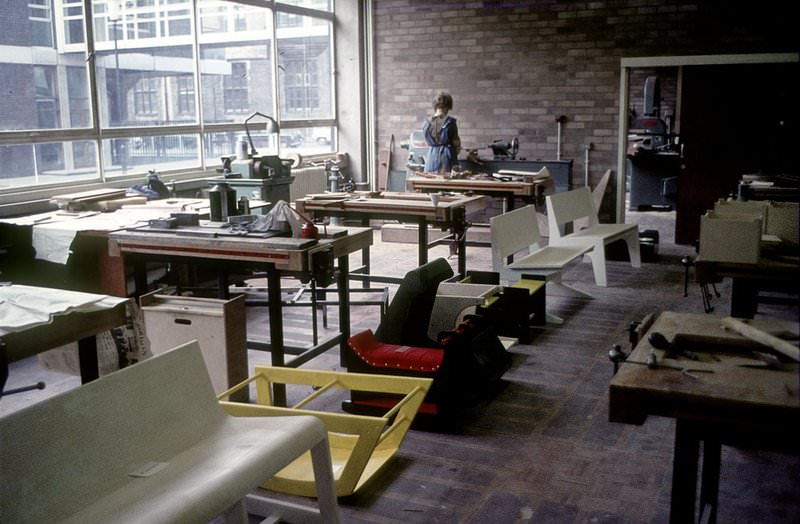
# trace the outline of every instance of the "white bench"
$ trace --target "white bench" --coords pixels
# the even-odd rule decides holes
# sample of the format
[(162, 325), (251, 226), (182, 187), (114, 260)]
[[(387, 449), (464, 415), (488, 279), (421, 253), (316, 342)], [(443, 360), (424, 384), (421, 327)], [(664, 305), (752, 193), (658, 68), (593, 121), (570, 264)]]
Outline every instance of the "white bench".
[[(587, 254), (591, 259), (596, 285), (607, 286), (607, 277), (605, 251), (605, 246), (617, 240), (623, 239), (627, 245), (632, 267), (641, 267), (638, 224), (602, 224), (598, 222), (590, 190), (587, 186), (570, 191), (557, 193), (546, 196), (546, 205), (548, 216), (549, 244), (553, 246), (579, 246), (591, 249)], [(568, 234), (561, 234), (561, 227), (584, 218), (588, 219), (588, 226)]]
[[(562, 272), (568, 264), (578, 260), (591, 248), (586, 246), (539, 246), (541, 241), (535, 206), (529, 205), (504, 214), (495, 216), (490, 219), (492, 262), (493, 270), (499, 273), (501, 280), (513, 283), (528, 276), (546, 282), (548, 291), (552, 294), (562, 294), (592, 298), (589, 294), (566, 285), (562, 281)], [(548, 321), (557, 322), (562, 320), (547, 312)], [(507, 262), (508, 256), (519, 255), (511, 262)]]
[[(316, 417), (239, 418), (228, 415), (217, 401), (197, 342), (192, 342), (11, 414), (0, 419), (0, 523), (72, 522), (77, 524), (122, 522), (157, 523), (204, 523), (224, 514), (227, 522), (249, 522), (245, 504), (264, 510), (266, 504), (283, 518), (339, 523), (326, 429)], [(320, 510), (289, 505), (248, 494), (309, 449), (312, 453)]]

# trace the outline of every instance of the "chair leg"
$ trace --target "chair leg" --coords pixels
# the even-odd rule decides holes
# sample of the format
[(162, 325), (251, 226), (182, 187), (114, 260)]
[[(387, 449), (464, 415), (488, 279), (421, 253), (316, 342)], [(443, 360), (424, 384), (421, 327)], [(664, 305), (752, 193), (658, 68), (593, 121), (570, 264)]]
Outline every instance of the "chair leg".
[(596, 285), (603, 287), (607, 287), (607, 279), (605, 253), (605, 246), (601, 243), (598, 247), (597, 245), (586, 255), (590, 258), (593, 268), (594, 276)]
[(249, 517), (246, 508), (245, 499), (241, 499), (227, 510), (221, 515), (224, 524), (249, 524)]
[(638, 231), (634, 231), (633, 234), (629, 235), (625, 237), (625, 241), (627, 245), (630, 259), (632, 267), (639, 268), (641, 267), (640, 240), (638, 235)]
[(593, 299), (594, 297), (588, 293), (577, 289), (562, 282), (562, 275), (560, 274), (554, 275), (547, 280), (546, 287), (547, 293), (553, 296), (557, 296), (579, 298), (584, 298)]
[(341, 517), (335, 490), (335, 484), (332, 472), (332, 464), (329, 444), (327, 437), (311, 448), (312, 463), (314, 472), (319, 510), (324, 522), (333, 524), (337, 524), (341, 521)]

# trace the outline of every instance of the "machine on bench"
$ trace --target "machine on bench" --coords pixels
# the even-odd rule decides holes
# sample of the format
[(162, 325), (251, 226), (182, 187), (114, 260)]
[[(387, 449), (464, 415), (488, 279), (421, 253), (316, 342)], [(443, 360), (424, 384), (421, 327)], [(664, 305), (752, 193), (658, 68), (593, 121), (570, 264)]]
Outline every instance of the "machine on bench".
[(678, 136), (671, 133), (669, 123), (660, 118), (660, 90), (658, 76), (650, 76), (645, 80), (644, 93), (643, 115), (632, 119), (629, 126), (627, 158), (627, 169), (630, 180), (630, 208), (635, 209), (653, 206), (671, 208), (675, 205), (677, 193), (678, 176), (681, 168), (682, 152)]
[[(266, 119), (265, 129), (268, 137), (279, 134), (280, 128), (278, 123), (270, 117), (259, 112), (255, 112), (244, 121), (247, 136), (247, 140), (242, 139), (239, 143), (239, 151), (234, 155), (222, 157), (222, 179), (237, 192), (237, 199), (244, 197), (258, 199), (273, 203), (282, 200), (287, 202), (291, 201), (290, 192), (290, 187), (294, 179), (291, 173), (291, 167), (298, 163), (298, 159), (294, 158), (283, 159), (276, 155), (259, 155), (254, 144), (248, 125), (249, 121), (258, 116)], [(218, 184), (220, 177), (208, 181), (210, 185)]]

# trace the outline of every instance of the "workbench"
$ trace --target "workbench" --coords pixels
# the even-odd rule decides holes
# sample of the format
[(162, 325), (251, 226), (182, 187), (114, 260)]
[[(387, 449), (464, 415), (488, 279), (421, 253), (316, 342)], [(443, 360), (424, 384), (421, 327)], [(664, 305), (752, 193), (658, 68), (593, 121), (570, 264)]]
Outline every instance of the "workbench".
[[(357, 220), (366, 227), (371, 219), (394, 220), (405, 223), (416, 223), (418, 228), (418, 264), (422, 265), (428, 262), (428, 248), (445, 243), (455, 246), (458, 258), (458, 274), (466, 275), (466, 230), (469, 225), (465, 217), (483, 210), (486, 206), (485, 196), (443, 195), (435, 205), (429, 195), (403, 192), (357, 193), (335, 193), (311, 194), (294, 202), (299, 213), (313, 218), (334, 217)], [(367, 273), (366, 280), (397, 283), (401, 279), (370, 274), (369, 249), (363, 249), (362, 260)], [(450, 230), (448, 235), (431, 243), (428, 239), (428, 225)]]
[(503, 198), (503, 213), (513, 210), (515, 206), (515, 199), (519, 198), (526, 204), (533, 204), (543, 208), (545, 195), (553, 193), (555, 187), (553, 179), (548, 176), (531, 181), (515, 180), (502, 180), (490, 177), (474, 178), (450, 178), (438, 177), (422, 174), (416, 174), (409, 177), (406, 182), (408, 190), (427, 193), (432, 192), (451, 192), (468, 193)]
[(800, 294), (800, 258), (797, 254), (791, 255), (772, 254), (763, 252), (757, 264), (751, 264), (715, 261), (707, 261), (699, 257), (695, 260), (695, 269), (696, 281), (702, 286), (718, 282), (723, 278), (732, 278), (730, 305), (730, 316), (745, 318), (754, 318), (759, 300), (759, 291), (774, 291)]
[[(703, 441), (703, 457), (700, 502), (700, 512), (710, 511), (708, 522), (715, 522), (718, 492), (721, 445), (795, 452), (800, 451), (800, 403), (798, 399), (798, 363), (784, 362), (772, 369), (749, 353), (752, 348), (767, 354), (771, 351), (721, 327), (722, 317), (664, 312), (655, 321), (649, 331), (663, 334), (676, 350), (690, 353), (667, 359), (665, 351), (655, 349), (644, 336), (613, 378), (609, 388), (609, 420), (613, 422), (642, 425), (649, 416), (662, 416), (676, 419), (670, 522), (674, 524), (696, 522), (697, 468)], [(786, 325), (776, 321), (749, 321), (752, 326), (776, 335), (786, 329)], [(644, 365), (652, 351), (657, 360), (655, 369)]]
[[(12, 285), (0, 287), (0, 300), (7, 312), (2, 315), (3, 323), (0, 329), (0, 391), (2, 391), (8, 371), (8, 364), (69, 343), (78, 342), (79, 365), (82, 383), (86, 383), (99, 377), (96, 335), (100, 333), (126, 324), (126, 299), (28, 286)], [(9, 320), (12, 304), (4, 302), (19, 302), (18, 296), (30, 295), (37, 301), (55, 302), (48, 299), (51, 293), (59, 293), (59, 305), (52, 310), (49, 321), (33, 319), (29, 322), (21, 323), (15, 321), (13, 325), (4, 325)], [(39, 314), (46, 308), (37, 308), (33, 312)], [(23, 311), (28, 307), (23, 305), (19, 311)]]
[[(208, 217), (209, 199), (170, 198), (150, 201), (141, 205), (126, 205), (112, 212), (88, 211), (74, 212), (58, 210), (20, 217), (0, 219), (0, 234), (8, 251), (6, 267), (0, 268), (10, 278), (17, 282), (120, 296), (125, 296), (126, 289), (125, 278), (119, 257), (108, 257), (108, 233), (145, 224), (150, 220), (169, 217), (172, 212), (197, 212), (200, 217)], [(268, 204), (260, 201), (253, 201), (252, 207), (261, 207)]]
[[(318, 240), (301, 238), (245, 236), (228, 235), (179, 228), (169, 231), (139, 228), (109, 233), (112, 254), (123, 256), (124, 264), (133, 266), (135, 293), (137, 297), (147, 289), (146, 262), (162, 262), (183, 263), (207, 267), (217, 273), (219, 298), (228, 299), (228, 274), (240, 271), (266, 273), (270, 330), (270, 343), (257, 348), (270, 350), (272, 366), (298, 366), (339, 343), (341, 347), (346, 344), (350, 329), (349, 294), (348, 288), (349, 254), (369, 247), (372, 243), (372, 230), (368, 228), (348, 228), (344, 231), (328, 227), (330, 237)], [(332, 272), (334, 259), (337, 266), (335, 278), (338, 290), (340, 334), (301, 353), (289, 362), (285, 362), (282, 312), (281, 277), (295, 277), (305, 280), (317, 279)], [(276, 405), (285, 405), (285, 389), (276, 385)]]

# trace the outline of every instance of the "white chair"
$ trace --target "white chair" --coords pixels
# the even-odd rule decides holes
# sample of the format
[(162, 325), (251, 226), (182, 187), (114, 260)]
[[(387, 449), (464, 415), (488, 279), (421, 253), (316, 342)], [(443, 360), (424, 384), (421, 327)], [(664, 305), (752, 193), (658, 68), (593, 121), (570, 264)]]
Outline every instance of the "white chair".
[[(549, 294), (587, 297), (592, 298), (589, 294), (566, 285), (562, 281), (562, 272), (567, 265), (580, 259), (592, 247), (582, 246), (540, 246), (540, 236), (535, 207), (530, 205), (490, 218), (492, 260), (493, 270), (499, 273), (501, 280), (516, 283), (526, 279), (545, 280)], [(557, 323), (563, 320), (547, 312), (547, 321)], [(518, 256), (509, 263), (509, 257)]]
[[(562, 246), (584, 247), (590, 250), (587, 254), (591, 260), (596, 284), (600, 286), (607, 286), (605, 246), (617, 240), (623, 239), (627, 244), (631, 265), (637, 268), (641, 267), (638, 224), (599, 224), (590, 189), (586, 186), (573, 190), (546, 196), (546, 204), (548, 216), (549, 242), (550, 246)], [(581, 218), (588, 218), (588, 224), (585, 228), (576, 230), (567, 234), (562, 234), (562, 228)]]
[[(334, 488), (330, 454), (325, 425), (313, 415), (270, 418), (240, 418), (226, 414), (216, 397), (196, 340), (9, 415), (0, 420), (0, 523), (68, 522), (73, 523), (168, 523), (207, 522), (222, 514), (230, 522), (249, 522), (247, 511), (270, 509), (287, 521), (338, 523), (340, 519)], [(249, 493), (310, 449), (312, 457), (320, 509), (288, 505)]]

